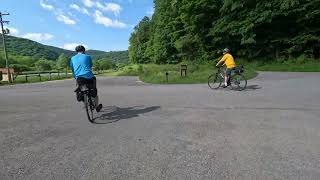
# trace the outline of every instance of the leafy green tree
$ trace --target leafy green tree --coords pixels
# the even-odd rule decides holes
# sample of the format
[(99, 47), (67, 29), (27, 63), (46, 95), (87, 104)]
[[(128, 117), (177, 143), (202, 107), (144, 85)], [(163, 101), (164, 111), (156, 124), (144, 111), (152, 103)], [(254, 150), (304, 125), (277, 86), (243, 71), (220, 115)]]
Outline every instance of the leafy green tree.
[(111, 61), (104, 59), (102, 60), (100, 60), (100, 69), (103, 70), (108, 70), (114, 68), (114, 63), (111, 62)]
[(52, 70), (52, 62), (46, 59), (42, 58), (40, 60), (35, 63), (35, 66), (38, 71), (45, 71)]
[(26, 71), (30, 71), (31, 69), (29, 66), (21, 64), (10, 64), (10, 67), (15, 69), (15, 71), (21, 72)]
[(100, 67), (100, 60), (94, 60), (93, 63), (93, 69), (99, 72), (101, 70)]
[(4, 57), (2, 56), (4, 56), (0, 51), (0, 67), (5, 67), (6, 63)]
[(65, 69), (66, 75), (67, 76), (69, 64), (70, 62), (69, 58), (66, 56), (64, 55), (66, 54), (60, 54), (60, 56), (58, 57), (56, 65), (59, 70)]
[(147, 43), (150, 39), (150, 33), (151, 29), (150, 18), (146, 16), (141, 21), (135, 28), (135, 31), (133, 32), (131, 37), (129, 41), (130, 43), (129, 51), (130, 53), (129, 58), (130, 62), (135, 63), (149, 63), (150, 58), (147, 57), (145, 52), (146, 52), (147, 47)]
[(320, 0), (262, 0), (258, 1), (254, 0), (154, 0), (155, 12), (151, 18), (144, 17), (136, 27), (130, 38), (129, 57), (131, 63), (146, 63), (151, 62), (159, 64), (175, 62), (179, 62), (183, 60), (198, 61), (209, 60), (222, 54), (220, 52), (224, 47), (229, 47), (234, 55), (238, 57), (261, 59), (270, 59), (282, 57), (286, 58), (297, 57), (304, 55), (307, 57), (320, 58)]

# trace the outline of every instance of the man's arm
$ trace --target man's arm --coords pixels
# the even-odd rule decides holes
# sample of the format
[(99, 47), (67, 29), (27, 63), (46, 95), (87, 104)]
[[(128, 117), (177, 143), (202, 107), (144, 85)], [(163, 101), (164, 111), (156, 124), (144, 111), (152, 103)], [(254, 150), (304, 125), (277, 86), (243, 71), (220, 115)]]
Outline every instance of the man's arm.
[(70, 63), (70, 68), (72, 71), (72, 73), (74, 77), (75, 78), (73, 65), (72, 60), (71, 58)]
[(218, 66), (223, 62), (226, 60), (226, 56), (223, 56), (221, 60), (215, 65)]
[(89, 56), (89, 63), (91, 70), (93, 70), (92, 67), (93, 69), (93, 64), (91, 56)]

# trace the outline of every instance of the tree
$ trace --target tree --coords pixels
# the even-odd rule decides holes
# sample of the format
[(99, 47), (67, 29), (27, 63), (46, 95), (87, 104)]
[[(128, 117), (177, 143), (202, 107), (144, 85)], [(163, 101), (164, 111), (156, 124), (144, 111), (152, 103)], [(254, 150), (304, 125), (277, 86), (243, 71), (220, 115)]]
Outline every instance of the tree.
[(38, 71), (45, 71), (52, 70), (52, 62), (46, 59), (42, 58), (40, 60), (35, 63), (35, 66)]
[(146, 55), (147, 44), (150, 39), (150, 33), (151, 29), (150, 18), (146, 16), (145, 16), (135, 28), (135, 31), (133, 32), (131, 37), (129, 41), (130, 42), (129, 51), (130, 53), (129, 58), (130, 62), (135, 63), (149, 63), (150, 61), (150, 57), (149, 59)]
[(5, 67), (6, 65), (6, 63), (2, 53), (0, 51), (0, 67)]
[(62, 55), (61, 53), (57, 60), (57, 63), (56, 63), (59, 70), (65, 69), (66, 75), (67, 76), (69, 64), (70, 62), (69, 58), (65, 56), (66, 55), (62, 53)]
[(146, 63), (151, 62), (159, 64), (174, 62), (179, 62), (183, 60), (196, 61), (208, 60), (217, 57), (219, 51), (225, 47), (229, 47), (235, 56), (240, 57), (260, 59), (284, 57), (298, 57), (301, 55), (312, 56), (315, 58), (320, 58), (320, 0), (248, 0), (154, 0), (155, 12), (151, 18), (145, 17), (141, 20), (130, 37), (129, 58), (131, 63)]
[(114, 63), (113, 63), (109, 60), (103, 59), (101, 60), (100, 61), (100, 69), (103, 70), (108, 70), (114, 68)]
[(99, 70), (101, 70), (100, 67), (100, 60), (94, 60), (93, 63), (93, 69), (99, 73)]
[(18, 64), (10, 64), (10, 68), (14, 68), (15, 71), (21, 72), (26, 71), (30, 71), (31, 70), (30, 67), (26, 66), (28, 65)]

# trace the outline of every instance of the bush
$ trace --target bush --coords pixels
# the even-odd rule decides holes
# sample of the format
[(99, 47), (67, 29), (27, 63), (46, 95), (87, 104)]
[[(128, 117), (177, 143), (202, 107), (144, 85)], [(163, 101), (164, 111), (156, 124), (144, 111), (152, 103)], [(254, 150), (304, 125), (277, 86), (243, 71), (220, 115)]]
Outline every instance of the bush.
[(52, 68), (53, 64), (52, 61), (50, 61), (45, 59), (41, 59), (35, 63), (35, 66), (38, 71), (45, 71), (52, 70), (53, 66)]
[(15, 70), (20, 72), (27, 71), (31, 71), (31, 68), (26, 65), (16, 64), (12, 64), (11, 63), (10, 68), (14, 68)]

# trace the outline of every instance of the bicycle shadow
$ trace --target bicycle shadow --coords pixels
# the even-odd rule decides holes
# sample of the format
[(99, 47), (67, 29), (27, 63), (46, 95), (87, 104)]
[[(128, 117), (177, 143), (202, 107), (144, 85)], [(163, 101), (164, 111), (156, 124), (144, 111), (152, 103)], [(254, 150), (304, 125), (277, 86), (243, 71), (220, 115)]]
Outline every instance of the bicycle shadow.
[(110, 106), (108, 107), (104, 107), (100, 112), (101, 115), (96, 118), (95, 119), (95, 124), (108, 124), (117, 122), (121, 120), (134, 118), (135, 117), (139, 117), (139, 115), (144, 114), (160, 109), (160, 106), (153, 106), (144, 108), (140, 108), (144, 106), (138, 106), (122, 108), (114, 106)]
[(249, 91), (262, 89), (262, 87), (258, 85), (248, 85), (244, 91)]

